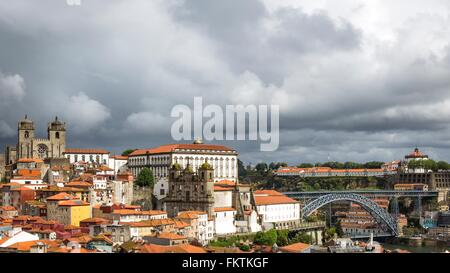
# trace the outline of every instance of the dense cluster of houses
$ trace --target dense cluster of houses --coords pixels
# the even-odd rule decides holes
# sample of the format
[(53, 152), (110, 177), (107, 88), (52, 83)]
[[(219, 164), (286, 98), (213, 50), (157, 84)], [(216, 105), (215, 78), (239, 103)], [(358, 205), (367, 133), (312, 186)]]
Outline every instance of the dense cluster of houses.
[[(249, 185), (239, 183), (235, 172), (236, 152), (226, 147), (199, 143), (183, 146), (175, 146), (172, 152), (176, 158), (160, 177), (155, 176), (157, 182), (154, 188), (154, 205), (152, 211), (134, 203), (134, 174), (128, 170), (127, 157), (110, 157), (108, 152), (95, 149), (65, 149), (66, 160), (31, 158), (21, 158), (9, 166), (9, 175), (7, 183), (0, 184), (0, 252), (30, 252), (43, 253), (58, 252), (69, 253), (120, 252), (216, 252), (220, 250), (209, 247), (209, 243), (217, 238), (240, 234), (249, 234), (274, 228), (287, 229), (300, 224), (300, 206), (298, 202), (273, 190), (253, 191)], [(163, 149), (148, 149), (152, 152), (168, 152)], [(182, 156), (183, 153), (194, 153), (196, 157)], [(218, 152), (222, 157), (215, 162)], [(223, 168), (222, 170), (216, 172), (215, 167)]]

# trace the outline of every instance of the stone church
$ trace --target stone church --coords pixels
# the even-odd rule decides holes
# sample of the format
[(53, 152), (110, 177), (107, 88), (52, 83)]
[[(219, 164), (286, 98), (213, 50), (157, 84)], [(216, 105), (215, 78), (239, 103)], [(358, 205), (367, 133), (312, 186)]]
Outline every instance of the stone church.
[(18, 141), (16, 146), (8, 146), (6, 150), (6, 160), (7, 164), (12, 164), (16, 162), (16, 160), (23, 158), (48, 159), (64, 158), (63, 153), (65, 152), (66, 144), (66, 124), (58, 120), (58, 117), (55, 117), (55, 120), (49, 123), (47, 131), (48, 135), (47, 138), (37, 138), (35, 135), (35, 123), (26, 116), (26, 117), (18, 122)]
[(169, 181), (169, 189), (168, 196), (163, 200), (169, 217), (176, 217), (180, 211), (202, 211), (207, 212), (209, 217), (213, 217), (214, 199), (214, 170), (208, 163), (204, 163), (198, 170), (197, 172), (194, 172), (188, 163), (186, 169), (182, 170), (179, 164), (175, 163), (170, 170)]

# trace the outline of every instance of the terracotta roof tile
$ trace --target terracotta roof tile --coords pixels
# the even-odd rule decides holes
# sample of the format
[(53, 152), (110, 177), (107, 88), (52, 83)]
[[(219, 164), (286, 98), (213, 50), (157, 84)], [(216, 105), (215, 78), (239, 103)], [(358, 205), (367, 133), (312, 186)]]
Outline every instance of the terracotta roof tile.
[(156, 148), (148, 149), (140, 149), (135, 151), (128, 156), (135, 156), (149, 154), (153, 154), (170, 153), (176, 151), (177, 149), (196, 150), (222, 151), (234, 151), (234, 150), (225, 146), (220, 145), (202, 144), (170, 144), (168, 145), (164, 145)]

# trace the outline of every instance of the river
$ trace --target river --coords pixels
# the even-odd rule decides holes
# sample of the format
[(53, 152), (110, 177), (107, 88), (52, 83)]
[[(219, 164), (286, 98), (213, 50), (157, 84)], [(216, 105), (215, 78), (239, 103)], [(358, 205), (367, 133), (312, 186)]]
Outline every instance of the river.
[(390, 250), (400, 249), (409, 251), (413, 253), (441, 253), (446, 251), (446, 250), (450, 251), (450, 247), (437, 247), (427, 246), (415, 247), (404, 245), (396, 244), (392, 244), (382, 243), (382, 245), (385, 249)]

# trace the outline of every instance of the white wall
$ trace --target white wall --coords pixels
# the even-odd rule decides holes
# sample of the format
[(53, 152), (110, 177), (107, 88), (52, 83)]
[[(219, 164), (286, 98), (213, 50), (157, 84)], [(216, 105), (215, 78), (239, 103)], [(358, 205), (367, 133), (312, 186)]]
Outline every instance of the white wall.
[[(92, 156), (93, 160), (92, 162), (96, 162), (97, 156), (99, 156), (100, 162), (100, 164), (104, 164), (108, 165), (109, 163), (109, 154), (73, 154), (65, 153), (65, 157), (68, 158), (69, 158), (70, 163), (72, 164), (80, 161), (91, 162), (90, 157)], [(83, 156), (84, 156), (84, 160), (83, 161)]]
[(285, 204), (265, 205), (261, 205), (257, 206), (258, 214), (262, 215), (263, 222), (279, 222), (296, 220), (300, 219), (300, 204), (296, 203), (291, 204)]
[(236, 233), (236, 226), (234, 222), (235, 220), (236, 211), (226, 211), (224, 212), (215, 212), (215, 233), (221, 235), (228, 234), (232, 234)]
[(231, 190), (229, 191), (215, 191), (214, 194), (214, 198), (215, 204), (214, 202), (214, 207), (218, 208), (225, 207), (232, 207), (232, 192)]

